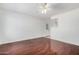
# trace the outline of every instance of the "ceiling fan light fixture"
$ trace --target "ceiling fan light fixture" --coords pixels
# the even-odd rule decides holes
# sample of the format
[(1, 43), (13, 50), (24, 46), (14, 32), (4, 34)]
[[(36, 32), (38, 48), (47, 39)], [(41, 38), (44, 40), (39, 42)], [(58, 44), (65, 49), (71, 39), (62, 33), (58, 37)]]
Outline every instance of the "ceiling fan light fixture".
[(41, 8), (42, 12), (41, 10), (42, 14), (46, 14), (46, 13), (48, 9), (48, 4), (47, 3), (43, 3), (42, 5), (41, 3)]
[(43, 11), (42, 9), (42, 14), (46, 14), (47, 10), (48, 9), (44, 9)]

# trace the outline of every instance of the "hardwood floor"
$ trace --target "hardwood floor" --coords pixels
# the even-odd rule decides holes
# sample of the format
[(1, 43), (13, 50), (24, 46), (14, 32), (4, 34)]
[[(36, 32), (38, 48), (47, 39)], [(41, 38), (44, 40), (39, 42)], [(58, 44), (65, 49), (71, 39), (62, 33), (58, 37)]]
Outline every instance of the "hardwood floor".
[(57, 55), (79, 55), (79, 46), (71, 44), (58, 41), (54, 40), (51, 40), (51, 51), (52, 49), (55, 53), (56, 52)]
[(0, 46), (0, 55), (76, 55), (74, 54), (79, 55), (79, 46), (78, 46), (71, 44), (65, 43), (51, 39), (43, 37), (39, 38), (38, 38), (27, 40), (21, 41), (10, 43), (5, 44), (1, 45)]

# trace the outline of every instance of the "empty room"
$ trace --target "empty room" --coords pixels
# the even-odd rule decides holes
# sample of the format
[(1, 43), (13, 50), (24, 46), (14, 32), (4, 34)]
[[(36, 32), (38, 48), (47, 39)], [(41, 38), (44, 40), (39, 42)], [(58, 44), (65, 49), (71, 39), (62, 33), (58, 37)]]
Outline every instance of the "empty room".
[(79, 3), (0, 3), (0, 55), (79, 55)]

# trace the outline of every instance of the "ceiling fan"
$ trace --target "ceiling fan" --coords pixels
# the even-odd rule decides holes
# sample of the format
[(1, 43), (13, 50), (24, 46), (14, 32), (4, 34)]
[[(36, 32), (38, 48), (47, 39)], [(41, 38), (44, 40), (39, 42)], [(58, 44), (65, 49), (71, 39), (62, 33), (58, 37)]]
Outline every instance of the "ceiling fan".
[(46, 3), (42, 3), (40, 9), (41, 7), (41, 10), (42, 14), (46, 14), (48, 9), (48, 4)]

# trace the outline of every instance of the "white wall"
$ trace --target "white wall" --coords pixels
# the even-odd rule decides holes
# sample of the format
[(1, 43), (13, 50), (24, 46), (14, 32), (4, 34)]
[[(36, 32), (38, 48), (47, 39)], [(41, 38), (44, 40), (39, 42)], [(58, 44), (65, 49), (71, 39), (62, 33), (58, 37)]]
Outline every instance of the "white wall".
[(70, 43), (74, 44), (79, 45), (79, 9), (75, 9), (77, 10), (70, 11), (62, 14), (57, 15), (53, 17), (52, 18), (51, 22), (54, 20), (53, 19), (57, 18), (58, 20), (58, 26), (57, 27), (53, 27), (52, 25), (52, 22), (51, 24), (50, 30), (51, 38), (53, 38), (57, 40)]
[(0, 32), (0, 33), (4, 34), (0, 37), (0, 44), (5, 43), (17, 41), (22, 40), (27, 40), (25, 39), (40, 37), (48, 35), (47, 34), (45, 26), (45, 20), (40, 19), (32, 17), (33, 16), (29, 16), (27, 15), (14, 12), (4, 11), (0, 11), (2, 14), (0, 14), (1, 18), (0, 16), (0, 21), (2, 21), (0, 24), (0, 29), (1, 27)]

